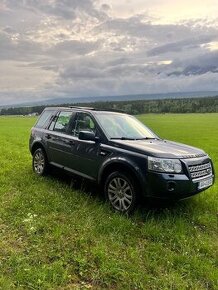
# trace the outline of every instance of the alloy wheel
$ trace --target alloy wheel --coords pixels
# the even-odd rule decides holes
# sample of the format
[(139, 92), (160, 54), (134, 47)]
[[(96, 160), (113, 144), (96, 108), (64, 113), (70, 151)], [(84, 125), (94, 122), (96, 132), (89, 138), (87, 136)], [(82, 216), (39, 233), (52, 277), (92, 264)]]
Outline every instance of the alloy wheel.
[(116, 210), (121, 211), (127, 211), (131, 205), (132, 204), (133, 196), (133, 191), (129, 183), (123, 178), (119, 177), (115, 177), (109, 182), (108, 187), (108, 197), (111, 204)]
[(40, 175), (43, 173), (45, 166), (45, 158), (42, 152), (38, 151), (40, 152), (38, 152), (35, 154), (33, 164), (35, 172)]

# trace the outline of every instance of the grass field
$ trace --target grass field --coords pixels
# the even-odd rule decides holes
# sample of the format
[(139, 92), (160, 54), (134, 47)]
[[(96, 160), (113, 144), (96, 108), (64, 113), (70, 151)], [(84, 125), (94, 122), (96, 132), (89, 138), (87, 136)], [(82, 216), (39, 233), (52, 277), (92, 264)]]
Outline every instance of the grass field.
[[(111, 212), (109, 208), (98, 195), (90, 194), (88, 190), (82, 192), (71, 188), (68, 179), (58, 179), (52, 175), (45, 178), (39, 178), (33, 174), (31, 166), (31, 157), (28, 150), (28, 141), (30, 129), (36, 119), (21, 117), (0, 117), (0, 124), (0, 276), (0, 289), (146, 289), (218, 289), (218, 184), (197, 196), (169, 207), (162, 208), (143, 206), (132, 217), (128, 218)], [(218, 114), (202, 114), (172, 115), (143, 115), (138, 117), (162, 137), (196, 146), (204, 149), (212, 158), (218, 173)]]

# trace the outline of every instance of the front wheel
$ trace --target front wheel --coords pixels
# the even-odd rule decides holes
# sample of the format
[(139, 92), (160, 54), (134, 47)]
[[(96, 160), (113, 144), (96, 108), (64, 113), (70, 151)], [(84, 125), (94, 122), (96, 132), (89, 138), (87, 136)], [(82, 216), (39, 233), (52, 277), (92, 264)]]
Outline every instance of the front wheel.
[(107, 178), (104, 187), (104, 191), (106, 198), (109, 202), (112, 208), (116, 211), (129, 214), (130, 213), (136, 208), (138, 195), (137, 192), (137, 187), (135, 182), (133, 178), (127, 173), (112, 172)]
[(43, 149), (40, 148), (36, 150), (33, 155), (33, 162), (32, 160), (33, 171), (38, 175), (43, 176), (47, 174), (48, 170), (48, 164), (46, 155)]

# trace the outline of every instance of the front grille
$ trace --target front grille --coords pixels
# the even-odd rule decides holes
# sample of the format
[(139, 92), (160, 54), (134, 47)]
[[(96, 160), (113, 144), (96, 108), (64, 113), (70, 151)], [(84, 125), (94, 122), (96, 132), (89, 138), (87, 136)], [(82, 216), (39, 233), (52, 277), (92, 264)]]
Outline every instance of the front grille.
[(211, 174), (212, 173), (212, 169), (211, 164), (209, 161), (208, 163), (196, 165), (190, 165), (188, 166), (190, 174), (191, 174), (192, 179), (194, 179), (206, 176)]

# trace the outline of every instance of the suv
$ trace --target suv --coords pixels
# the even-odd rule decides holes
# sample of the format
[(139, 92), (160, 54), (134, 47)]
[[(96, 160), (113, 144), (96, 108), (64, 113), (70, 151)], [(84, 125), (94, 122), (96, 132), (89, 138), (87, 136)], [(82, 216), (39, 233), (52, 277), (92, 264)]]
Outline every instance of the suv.
[(214, 184), (214, 171), (211, 159), (205, 152), (194, 147), (161, 139), (147, 127), (131, 115), (113, 111), (100, 110), (82, 107), (51, 107), (45, 109), (32, 129), (29, 144), (30, 151), (33, 157), (33, 171), (39, 175), (45, 175), (51, 165), (61, 168), (71, 173), (93, 181), (102, 187), (104, 193), (112, 208), (119, 212), (130, 213), (136, 206), (142, 197), (151, 197), (177, 200), (186, 198), (202, 191)]

